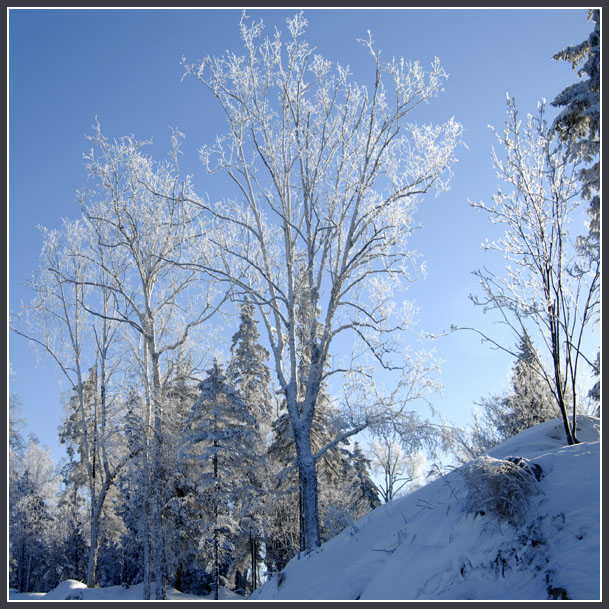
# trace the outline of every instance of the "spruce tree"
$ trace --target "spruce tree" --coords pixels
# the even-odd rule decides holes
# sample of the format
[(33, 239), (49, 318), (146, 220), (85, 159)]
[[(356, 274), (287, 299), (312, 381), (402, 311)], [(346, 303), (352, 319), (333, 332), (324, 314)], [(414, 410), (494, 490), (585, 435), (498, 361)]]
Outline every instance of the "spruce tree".
[(206, 378), (199, 385), (200, 397), (193, 405), (184, 427), (181, 456), (192, 465), (192, 473), (196, 478), (196, 498), (202, 513), (200, 546), (207, 551), (209, 566), (213, 574), (214, 597), (218, 600), (220, 586), (226, 586), (235, 543), (239, 537), (241, 525), (237, 507), (246, 505), (254, 492), (249, 475), (253, 468), (257, 439), (256, 421), (249, 412), (246, 404), (235, 389), (230, 385), (219, 364), (215, 361)]
[[(241, 535), (235, 542), (235, 553), (232, 566), (232, 575), (235, 579), (235, 585), (238, 592), (254, 591), (258, 585), (258, 564), (260, 560), (260, 538), (265, 527), (264, 516), (266, 512), (263, 505), (268, 493), (268, 472), (266, 460), (266, 440), (271, 430), (271, 412), (272, 398), (270, 386), (270, 371), (267, 364), (269, 353), (259, 342), (260, 337), (254, 315), (256, 307), (246, 299), (240, 306), (240, 322), (237, 332), (233, 335), (231, 345), (231, 357), (227, 370), (227, 379), (243, 401), (248, 413), (254, 421), (254, 428), (251, 459), (247, 462), (253, 466), (245, 473), (249, 487), (248, 499), (236, 507), (239, 511)], [(250, 577), (247, 583), (245, 575), (248, 562), (250, 566)]]
[(540, 361), (529, 335), (525, 332), (520, 341), (518, 348), (518, 358), (513, 368), (512, 383), (512, 390), (503, 400), (502, 408), (497, 421), (497, 428), (502, 438), (506, 439), (524, 430), (543, 422), (560, 416), (560, 412), (547, 384), (536, 370), (536, 363)]
[[(579, 171), (583, 197), (590, 202), (588, 213), (590, 218), (588, 235), (580, 237), (579, 244), (592, 260), (600, 260), (600, 232), (601, 228), (600, 209), (600, 59), (600, 9), (588, 9), (588, 19), (594, 22), (594, 27), (587, 40), (577, 45), (567, 47), (554, 55), (554, 59), (568, 61), (580, 77), (579, 81), (567, 87), (553, 100), (552, 105), (563, 109), (554, 121), (553, 126), (560, 138), (570, 142), (572, 160), (584, 161), (585, 167)], [(599, 378), (588, 395), (599, 402), (597, 411), (600, 416), (600, 351), (595, 362), (591, 364), (593, 375)]]
[(563, 60), (569, 62), (580, 78), (579, 81), (567, 87), (552, 100), (552, 105), (562, 109), (554, 121), (553, 126), (560, 138), (570, 143), (572, 160), (585, 162), (586, 167), (580, 171), (579, 175), (583, 188), (582, 194), (590, 203), (589, 213), (590, 217), (589, 236), (583, 241), (592, 255), (598, 257), (600, 253), (600, 120), (600, 9), (589, 9), (588, 19), (593, 21), (594, 27), (587, 40), (577, 45), (567, 47), (554, 55), (554, 60)]

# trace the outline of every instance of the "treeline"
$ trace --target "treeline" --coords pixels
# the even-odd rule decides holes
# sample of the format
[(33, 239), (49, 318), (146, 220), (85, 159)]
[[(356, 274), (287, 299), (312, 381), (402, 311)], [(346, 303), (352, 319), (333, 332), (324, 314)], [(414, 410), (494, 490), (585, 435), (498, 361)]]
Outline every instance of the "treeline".
[[(131, 381), (119, 388), (110, 382), (103, 385), (99, 362), (83, 374), (82, 393), (74, 388), (65, 399), (65, 419), (59, 434), (68, 456), (57, 475), (49, 454), (33, 439), (26, 443), (21, 435), (16, 398), (12, 398), (10, 446), (10, 586), (22, 591), (48, 590), (67, 578), (102, 586), (142, 583), (150, 556), (153, 537), (161, 538), (163, 581), (186, 593), (205, 595), (222, 586), (248, 596), (270, 572), (280, 571), (300, 549), (299, 500), (293, 438), (281, 400), (273, 394), (266, 349), (259, 344), (253, 306), (246, 302), (240, 306), (240, 323), (230, 345), (230, 358), (225, 368), (215, 360), (200, 383), (193, 382), (185, 362), (175, 362), (176, 373), (162, 381), (162, 415), (159, 464), (154, 481), (146, 478), (150, 417), (144, 387)], [(368, 471), (369, 461), (359, 446), (344, 441), (327, 450), (318, 465), (322, 539), (327, 540), (381, 503)], [(316, 446), (323, 447), (338, 414), (327, 396), (320, 407), (314, 426)], [(151, 484), (161, 499), (160, 527), (153, 529)]]

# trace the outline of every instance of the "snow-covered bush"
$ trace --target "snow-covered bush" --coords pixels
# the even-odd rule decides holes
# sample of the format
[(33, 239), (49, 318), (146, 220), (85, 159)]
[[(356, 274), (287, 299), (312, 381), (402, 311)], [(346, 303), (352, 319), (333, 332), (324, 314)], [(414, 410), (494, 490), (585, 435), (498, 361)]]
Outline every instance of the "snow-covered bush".
[(464, 500), (464, 507), (466, 511), (478, 514), (490, 513), (510, 521), (516, 521), (524, 516), (530, 504), (530, 498), (541, 492), (538, 482), (538, 477), (526, 460), (506, 459), (498, 459), (487, 456), (482, 456), (458, 470), (464, 480), (466, 493)]

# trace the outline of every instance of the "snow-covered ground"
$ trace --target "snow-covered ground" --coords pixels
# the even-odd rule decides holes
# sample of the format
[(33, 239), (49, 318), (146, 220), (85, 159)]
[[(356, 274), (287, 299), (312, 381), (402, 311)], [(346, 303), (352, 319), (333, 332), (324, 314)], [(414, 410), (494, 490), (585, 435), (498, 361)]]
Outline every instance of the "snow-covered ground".
[(318, 552), (292, 560), (287, 567), (258, 590), (251, 598), (268, 600), (291, 599), (508, 599), (512, 600), (560, 598), (579, 599), (600, 599), (600, 420), (583, 416), (578, 419), (580, 445), (566, 446), (561, 420), (549, 421), (526, 431), (498, 446), (490, 454), (496, 458), (515, 456), (526, 458), (543, 469), (537, 495), (533, 495), (526, 514), (515, 525), (493, 515), (481, 497), (478, 513), (465, 512), (466, 487), (463, 475), (456, 469), (413, 493), (375, 510), (323, 546)]
[[(143, 584), (134, 585), (129, 587), (115, 586), (104, 588), (88, 588), (84, 583), (74, 580), (66, 580), (47, 593), (19, 593), (13, 590), (9, 590), (9, 601), (52, 600), (50, 601), (67, 600), (108, 601), (141, 601), (143, 597)], [(170, 587), (167, 591), (167, 600), (174, 601), (191, 601), (212, 600), (214, 596), (208, 597), (201, 597), (182, 593)], [(229, 591), (220, 589), (220, 600), (244, 600), (243, 598)]]
[[(492, 458), (522, 457), (541, 468), (540, 480), (532, 484), (533, 493), (525, 513), (515, 523), (494, 515), (490, 504), (481, 496), (468, 497), (463, 468), (446, 474), (417, 491), (380, 508), (362, 518), (314, 553), (294, 558), (281, 573), (275, 575), (250, 598), (257, 600), (351, 599), (536, 600), (556, 598), (600, 600), (600, 419), (581, 416), (578, 420), (579, 445), (566, 446), (561, 420), (549, 421), (510, 439), (490, 452)], [(9, 593), (9, 600), (62, 600), (68, 598), (90, 600), (137, 600), (142, 598), (142, 586), (89, 589), (82, 583), (68, 580), (46, 594), (27, 594)], [(168, 591), (168, 600), (204, 600), (172, 589)], [(224, 590), (221, 599), (244, 600)]]

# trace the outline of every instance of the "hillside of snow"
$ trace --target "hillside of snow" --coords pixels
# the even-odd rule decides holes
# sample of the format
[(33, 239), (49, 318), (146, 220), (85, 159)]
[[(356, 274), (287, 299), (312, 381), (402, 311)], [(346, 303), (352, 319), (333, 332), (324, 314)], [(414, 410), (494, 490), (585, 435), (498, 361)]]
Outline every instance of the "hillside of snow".
[[(529, 501), (513, 520), (493, 512), (502, 489), (486, 497), (477, 490), (473, 494), (464, 474), (472, 468), (454, 470), (415, 492), (382, 507), (367, 515), (310, 555), (297, 557), (250, 597), (257, 600), (324, 599), (398, 599), (491, 600), (600, 599), (600, 419), (580, 416), (578, 420), (578, 445), (566, 446), (561, 420), (549, 421), (509, 439), (488, 454), (496, 460), (521, 456), (520, 466), (527, 467), (530, 484)], [(507, 504), (514, 496), (507, 493)]]

